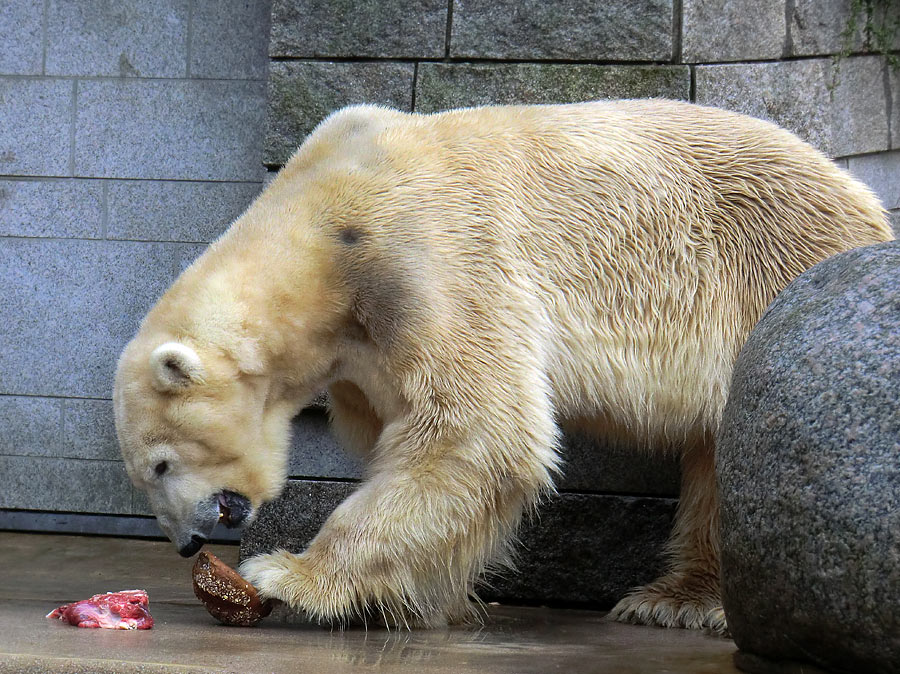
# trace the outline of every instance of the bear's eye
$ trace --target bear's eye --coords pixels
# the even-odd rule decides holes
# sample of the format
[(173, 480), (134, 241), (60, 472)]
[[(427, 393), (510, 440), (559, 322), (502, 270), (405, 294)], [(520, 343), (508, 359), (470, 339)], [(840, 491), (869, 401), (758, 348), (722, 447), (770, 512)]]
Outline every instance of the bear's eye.
[(155, 465), (154, 470), (155, 476), (159, 477), (163, 476), (169, 469), (169, 465), (167, 461), (161, 461)]

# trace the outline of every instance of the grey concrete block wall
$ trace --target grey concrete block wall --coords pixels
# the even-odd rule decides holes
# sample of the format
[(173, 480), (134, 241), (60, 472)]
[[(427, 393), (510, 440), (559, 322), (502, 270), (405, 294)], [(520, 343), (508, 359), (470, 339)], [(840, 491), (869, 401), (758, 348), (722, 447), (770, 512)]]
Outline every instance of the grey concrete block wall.
[[(111, 380), (118, 354), (147, 310), (174, 278), (249, 205), (261, 189), (270, 3), (160, 0), (99, 3), (86, 0), (0, 1), (0, 350), (0, 527), (4, 526), (4, 513), (15, 513), (15, 527), (29, 526), (42, 511), (81, 513), (74, 521), (52, 515), (53, 526), (90, 531), (93, 513), (99, 530), (146, 534), (157, 529), (134, 515), (148, 515), (146, 504), (130, 485), (119, 456), (112, 419)], [(110, 525), (110, 518), (121, 518), (121, 525)]]

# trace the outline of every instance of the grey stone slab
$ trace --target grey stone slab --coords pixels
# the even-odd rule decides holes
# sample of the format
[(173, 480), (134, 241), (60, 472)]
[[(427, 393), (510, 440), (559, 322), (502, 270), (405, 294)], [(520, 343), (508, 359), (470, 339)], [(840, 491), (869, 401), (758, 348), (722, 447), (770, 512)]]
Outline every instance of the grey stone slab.
[(261, 151), (265, 108), (265, 85), (260, 82), (247, 81), (179, 80), (93, 80), (79, 82), (77, 120), (75, 130), (75, 170), (78, 175), (96, 177), (237, 181), (258, 181), (262, 179)]
[(632, 588), (649, 583), (663, 573), (666, 561), (665, 544), (671, 530), (677, 502), (671, 499), (563, 493), (541, 507), (536, 518), (524, 524), (520, 533), (516, 570), (487, 577), (487, 585), (480, 593), (484, 599), (508, 602), (577, 604), (609, 609)]
[(131, 514), (136, 515), (148, 515), (152, 516), (153, 512), (148, 499), (145, 493), (131, 486)]
[(0, 508), (126, 514), (130, 511), (130, 484), (122, 462), (40, 457), (0, 456), (0, 473), (3, 477), (4, 487), (0, 492)]
[(0, 78), (0, 118), (3, 122), (0, 126), (0, 175), (30, 175), (61, 176), (70, 175), (70, 134), (72, 126), (75, 83), (71, 81), (45, 78), (40, 79)]
[(0, 285), (4, 289), (0, 315), (0, 393), (15, 394), (110, 398), (115, 364), (121, 349), (136, 330), (140, 320), (175, 277), (180, 245), (102, 241), (33, 239), (0, 239)]
[(63, 399), (1, 395), (0, 400), (0, 455), (11, 456), (60, 456), (62, 452)]
[[(609, 607), (632, 587), (652, 580), (662, 569), (664, 563), (663, 546), (671, 527), (676, 501), (665, 499), (563, 493), (542, 506), (538, 517), (523, 526), (520, 537), (518, 571), (492, 577), (481, 593), (485, 598), (510, 601), (578, 603)], [(256, 521), (245, 531), (241, 545), (241, 559), (277, 548), (299, 552), (305, 548), (335, 507), (356, 488), (353, 484), (338, 482), (291, 480), (280, 498), (263, 507)]]
[(891, 137), (891, 145), (892, 149), (900, 149), (900, 71), (888, 69), (888, 81), (892, 100), (890, 121)]
[(364, 57), (431, 58), (445, 56), (448, 3), (444, 0), (275, 0), (273, 5), (270, 55), (274, 57)]
[(330, 431), (327, 413), (316, 409), (307, 409), (292, 421), (292, 444), (289, 468), (289, 475), (293, 477), (317, 477), (358, 479), (362, 477), (363, 469), (361, 461), (350, 453), (344, 450)]
[(833, 90), (831, 103), (832, 117), (833, 155), (840, 156), (877, 152), (889, 149), (888, 107), (884, 79), (884, 64), (880, 57), (872, 56), (842, 59), (838, 69), (826, 69), (826, 79)]
[(889, 219), (891, 224), (894, 231), (895, 237), (900, 238), (900, 210), (894, 210), (889, 213)]
[(774, 122), (794, 133), (828, 155), (833, 155), (832, 108), (825, 75), (829, 60), (810, 60), (770, 63), (699, 66), (695, 69), (696, 103), (729, 109)]
[(900, 242), (892, 241), (835, 255), (799, 276), (771, 303), (739, 354), (718, 437), (717, 472), (721, 506), (723, 604), (731, 633), (740, 649), (766, 658), (810, 661), (832, 672), (900, 672), (900, 494), (900, 417), (895, 399), (900, 377)]
[(238, 183), (136, 180), (132, 181), (111, 181), (108, 185), (108, 220), (107, 237), (116, 239), (210, 242), (220, 235), (245, 210), (261, 190), (260, 183)]
[(64, 399), (63, 431), (62, 438), (64, 447), (61, 456), (70, 457), (113, 460), (120, 460), (120, 454), (115, 430), (112, 400)]
[(557, 487), (562, 490), (570, 490), (627, 495), (645, 495), (675, 497), (679, 495), (680, 470), (678, 458), (673, 455), (614, 445), (577, 434), (565, 433), (561, 450), (563, 460), (562, 475), (557, 481)]
[(848, 158), (848, 168), (854, 176), (869, 186), (878, 196), (886, 209), (891, 210), (900, 208), (900, 151), (885, 152), (864, 156)]
[(265, 143), (264, 160), (266, 164), (284, 164), (306, 135), (324, 118), (333, 111), (349, 104), (368, 103), (382, 104), (407, 111), (411, 110), (414, 65), (399, 63), (351, 63), (275, 62), (270, 67), (268, 110), (268, 125)]
[(21, 75), (42, 74), (42, 32), (43, 2), (25, 2), (21, 0), (0, 0), (0, 70), (0, 74), (14, 74)]
[(0, 181), (0, 236), (103, 238), (103, 202), (101, 182), (75, 179), (25, 180), (6, 179)]
[(725, 3), (721, 0), (683, 0), (682, 29), (682, 61), (688, 63), (740, 61), (778, 58), (782, 56), (786, 33), (784, 0), (731, 0)]
[[(789, 16), (789, 25), (793, 55), (826, 55), (864, 51), (873, 47), (870, 40), (870, 32), (867, 28), (867, 4), (872, 6), (872, 28), (876, 31), (886, 26), (885, 19), (896, 20), (897, 7), (893, 2), (856, 3), (845, 0), (793, 0), (789, 5), (792, 11)], [(900, 33), (896, 33), (892, 44), (894, 49), (900, 48)]]
[(222, 2), (218, 0), (193, 0), (191, 20), (190, 75), (195, 78), (248, 79), (265, 80), (267, 71), (271, 0), (256, 0), (252, 2)]
[(561, 0), (553, 3), (540, 0), (454, 0), (450, 46), (450, 56), (465, 58), (611, 60), (626, 61), (658, 61), (671, 59), (673, 48), (673, 0), (612, 0), (608, 2), (595, 2), (591, 0)]
[[(789, 17), (789, 25), (793, 55), (823, 55), (839, 53), (844, 45), (842, 35), (846, 28), (850, 19), (850, 3), (845, 0), (793, 0)], [(854, 50), (862, 45), (857, 35), (852, 44)]]
[[(68, 513), (64, 512), (40, 512), (25, 510), (0, 510), (0, 530), (14, 531), (40, 532), (58, 534), (85, 534), (93, 536), (111, 536), (115, 537), (165, 539), (165, 535), (153, 517), (102, 514)], [(215, 543), (239, 541), (238, 531), (217, 526), (209, 542)]]
[(2, 395), (0, 402), (0, 455), (117, 460), (119, 455), (114, 426), (111, 401), (14, 396)]
[(175, 261), (177, 274), (179, 274), (189, 267), (208, 247), (206, 244), (183, 244), (177, 249)]
[(93, 0), (49, 0), (47, 15), (47, 37), (46, 74), (53, 75), (139, 77), (184, 77), (187, 73), (187, 57), (189, 0), (127, 0), (120, 2), (97, 2)]
[(557, 64), (454, 64), (424, 63), (419, 65), (416, 92), (416, 111), (427, 112), (453, 108), (490, 104), (562, 103), (586, 101), (607, 98), (635, 98), (658, 97), (686, 100), (690, 97), (690, 72), (688, 66), (608, 66)]

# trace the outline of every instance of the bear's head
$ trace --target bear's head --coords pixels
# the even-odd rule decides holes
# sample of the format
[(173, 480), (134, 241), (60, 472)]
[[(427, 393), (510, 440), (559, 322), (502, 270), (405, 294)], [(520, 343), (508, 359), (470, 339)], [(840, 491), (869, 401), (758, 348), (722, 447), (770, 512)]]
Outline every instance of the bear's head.
[[(194, 553), (209, 537), (218, 520), (232, 527), (250, 522), (260, 506), (279, 494), (287, 479), (291, 419), (318, 393), (335, 381), (362, 379), (381, 399), (394, 395), (394, 384), (372, 383), (385, 352), (397, 366), (420, 362), (404, 350), (413, 336), (427, 334), (421, 325), (447, 313), (437, 293), (436, 259), (401, 230), (439, 197), (426, 198), (435, 190), (410, 189), (411, 171), (398, 171), (382, 143), (372, 140), (397, 112), (363, 106), (336, 113), (314, 133), (248, 210), (180, 276), (146, 317), (119, 360), (113, 395), (118, 439), (126, 467), (135, 486), (146, 493), (162, 528), (185, 557)], [(389, 402), (385, 408), (397, 409), (401, 403)]]
[[(317, 227), (295, 237), (299, 253), (284, 261), (285, 252), (244, 240), (241, 227), (228, 241), (214, 244), (177, 280), (145, 318), (139, 330), (120, 356), (113, 393), (116, 428), (124, 463), (134, 486), (146, 493), (160, 525), (184, 557), (194, 554), (208, 538), (219, 520), (228, 527), (250, 523), (259, 507), (279, 494), (287, 479), (291, 418), (331, 381), (338, 355), (337, 343), (349, 312), (345, 295), (327, 262), (336, 237)], [(253, 222), (286, 220), (266, 198), (243, 217), (248, 230)]]
[(151, 348), (140, 335), (124, 350), (118, 369), (114, 396), (117, 434), (127, 470), (134, 485), (146, 493), (160, 525), (184, 557), (194, 554), (207, 539), (220, 519), (227, 527), (239, 526), (251, 521), (259, 505), (277, 495), (285, 482), (289, 419), (295, 410), (281, 409), (269, 399), (269, 378), (244, 374), (229, 356), (184, 340), (168, 341)]

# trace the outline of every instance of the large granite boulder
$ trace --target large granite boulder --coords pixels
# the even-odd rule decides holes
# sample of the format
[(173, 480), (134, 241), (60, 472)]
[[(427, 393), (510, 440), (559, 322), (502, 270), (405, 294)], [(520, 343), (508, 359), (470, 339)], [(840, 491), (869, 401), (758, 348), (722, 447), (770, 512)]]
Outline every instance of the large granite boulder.
[(798, 661), (841, 672), (900, 673), (900, 311), (900, 242), (890, 242), (851, 251), (826, 260), (796, 279), (770, 306), (739, 355), (719, 436), (717, 467), (721, 503), (723, 603), (731, 632), (741, 651), (735, 659), (738, 666), (751, 671), (801, 671)]

